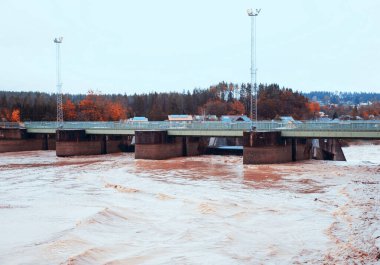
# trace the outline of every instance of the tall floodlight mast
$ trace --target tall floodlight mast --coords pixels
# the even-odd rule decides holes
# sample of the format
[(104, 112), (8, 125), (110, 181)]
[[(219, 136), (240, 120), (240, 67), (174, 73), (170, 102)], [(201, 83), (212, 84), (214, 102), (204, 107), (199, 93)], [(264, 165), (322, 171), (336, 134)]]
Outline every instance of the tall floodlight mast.
[[(257, 123), (257, 114), (258, 116), (257, 107), (257, 87), (256, 78), (257, 74), (256, 61), (256, 19), (261, 10), (262, 9), (249, 9), (247, 10), (248, 16), (252, 17), (251, 18), (251, 85), (250, 106), (250, 114), (251, 120), (255, 120)], [(252, 90), (254, 94), (253, 96), (252, 94)]]
[(61, 69), (60, 50), (60, 44), (62, 43), (63, 37), (59, 37), (54, 39), (54, 43), (56, 44), (56, 57), (57, 85), (56, 83), (57, 91), (57, 127), (62, 127), (63, 125), (63, 111), (62, 88), (61, 73)]

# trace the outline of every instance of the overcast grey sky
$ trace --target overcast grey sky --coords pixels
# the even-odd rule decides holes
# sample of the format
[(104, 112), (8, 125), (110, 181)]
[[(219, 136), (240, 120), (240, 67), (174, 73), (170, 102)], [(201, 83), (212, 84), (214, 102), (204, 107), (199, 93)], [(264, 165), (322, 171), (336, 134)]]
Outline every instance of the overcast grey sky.
[(250, 82), (250, 20), (246, 13), (247, 8), (263, 8), (257, 20), (257, 52), (258, 82), (275, 83), (301, 91), (321, 90), (336, 91), (361, 91), (380, 92), (380, 0), (273, 0), (269, 1), (223, 0), (216, 1), (196, 0), (187, 1), (153, 0), (125, 1), (67, 0), (63, 1), (51, 0), (0, 0), (0, 90), (55, 92), (55, 54), (54, 37), (63, 36), (62, 61), (63, 91), (69, 93), (86, 92), (91, 89), (107, 93), (130, 93), (192, 90), (196, 87), (207, 87), (220, 81), (237, 82)]

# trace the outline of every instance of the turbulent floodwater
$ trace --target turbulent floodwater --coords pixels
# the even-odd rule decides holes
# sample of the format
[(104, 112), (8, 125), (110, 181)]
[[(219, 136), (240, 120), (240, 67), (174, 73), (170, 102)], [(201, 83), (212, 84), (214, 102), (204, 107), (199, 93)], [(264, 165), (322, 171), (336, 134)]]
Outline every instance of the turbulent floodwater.
[(379, 262), (380, 230), (380, 145), (357, 145), (343, 149), (349, 162), (311, 161), (274, 165), (242, 165), (242, 158), (234, 156), (205, 156), (156, 161), (134, 160), (134, 154), (122, 154), (68, 158), (57, 158), (54, 151), (42, 151), (0, 154), (0, 264), (287, 264), (309, 262), (313, 264), (375, 264)]

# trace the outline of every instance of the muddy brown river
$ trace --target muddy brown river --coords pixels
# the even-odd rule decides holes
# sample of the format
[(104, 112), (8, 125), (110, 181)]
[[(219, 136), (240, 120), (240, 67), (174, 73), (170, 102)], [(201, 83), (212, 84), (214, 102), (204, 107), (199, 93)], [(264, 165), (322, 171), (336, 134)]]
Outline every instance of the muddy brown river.
[(380, 145), (362, 144), (343, 148), (348, 162), (320, 161), (314, 160), (277, 165), (243, 165), (241, 156), (204, 156), (172, 159), (163, 161), (135, 160), (133, 153), (83, 157), (57, 158), (54, 151), (41, 151), (0, 154), (0, 264), (302, 264), (380, 264)]

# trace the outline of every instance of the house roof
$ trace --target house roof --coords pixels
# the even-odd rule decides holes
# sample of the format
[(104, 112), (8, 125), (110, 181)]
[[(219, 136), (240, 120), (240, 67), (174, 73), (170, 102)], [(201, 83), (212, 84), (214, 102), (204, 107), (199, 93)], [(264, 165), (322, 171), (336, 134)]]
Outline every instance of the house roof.
[(134, 117), (129, 120), (133, 121), (148, 121), (148, 118), (144, 117)]
[(193, 120), (193, 116), (191, 115), (182, 114), (178, 115), (179, 114), (175, 114), (173, 115), (168, 115), (168, 120), (171, 121), (191, 121)]
[(216, 115), (204, 115), (206, 116), (201, 115), (198, 115), (194, 116), (194, 119), (199, 121), (200, 120), (213, 121), (217, 121), (218, 119)]
[(283, 122), (294, 122), (294, 118), (291, 116), (280, 116), (280, 120)]
[(234, 122), (239, 121), (248, 122), (252, 121), (245, 115), (224, 115), (221, 117), (221, 121), (230, 122)]

